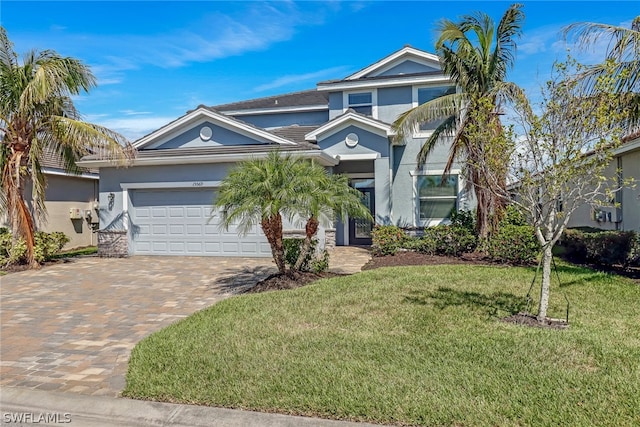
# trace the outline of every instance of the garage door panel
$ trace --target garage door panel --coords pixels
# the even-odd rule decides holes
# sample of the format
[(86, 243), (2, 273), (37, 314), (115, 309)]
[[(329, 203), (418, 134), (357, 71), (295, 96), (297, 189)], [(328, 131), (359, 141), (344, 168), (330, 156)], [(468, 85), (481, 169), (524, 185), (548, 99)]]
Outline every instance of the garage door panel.
[(152, 241), (151, 243), (152, 247), (152, 251), (157, 252), (159, 252), (165, 255), (168, 249), (168, 244), (167, 242), (159, 241)]
[(183, 207), (170, 207), (169, 210), (169, 217), (174, 218), (181, 218), (185, 216)]
[(167, 225), (163, 224), (153, 224), (151, 234), (161, 236), (168, 234), (167, 231)]
[(221, 215), (217, 212), (212, 216), (212, 203), (214, 199), (214, 190), (177, 189), (175, 190), (135, 190), (130, 193), (132, 202), (131, 213), (132, 230), (136, 230), (132, 236), (133, 254), (233, 256), (270, 256), (271, 252), (266, 239), (256, 225), (245, 237), (238, 235), (236, 227), (232, 224), (227, 231), (220, 228)]
[(172, 235), (180, 236), (185, 234), (185, 226), (181, 224), (170, 224), (169, 227), (169, 233)]

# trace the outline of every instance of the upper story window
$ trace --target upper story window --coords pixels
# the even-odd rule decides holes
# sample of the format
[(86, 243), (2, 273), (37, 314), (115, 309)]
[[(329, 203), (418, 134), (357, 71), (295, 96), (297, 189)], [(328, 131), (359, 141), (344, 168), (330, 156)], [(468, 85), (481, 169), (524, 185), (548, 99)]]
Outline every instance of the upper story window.
[[(452, 94), (456, 92), (456, 86), (429, 86), (427, 87), (414, 87), (414, 93), (413, 100), (414, 106), (417, 106), (433, 100), (442, 96)], [(418, 133), (426, 133), (434, 130), (437, 126), (441, 124), (443, 120), (434, 120), (432, 121), (424, 122), (419, 127)]]
[(358, 113), (374, 117), (376, 113), (376, 91), (368, 91), (366, 92), (359, 92), (345, 93), (345, 111), (348, 109), (352, 109)]

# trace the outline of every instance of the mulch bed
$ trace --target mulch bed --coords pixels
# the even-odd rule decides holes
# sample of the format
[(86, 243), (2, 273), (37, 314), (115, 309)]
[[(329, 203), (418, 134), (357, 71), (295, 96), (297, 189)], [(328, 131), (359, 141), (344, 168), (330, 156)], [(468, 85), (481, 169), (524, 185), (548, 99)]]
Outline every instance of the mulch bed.
[(482, 254), (470, 253), (463, 254), (459, 257), (430, 255), (409, 251), (401, 251), (393, 255), (374, 257), (361, 269), (367, 270), (384, 267), (405, 266), (430, 265), (441, 265), (445, 264), (454, 265), (496, 265), (485, 258)]
[(270, 276), (265, 279), (260, 281), (253, 287), (247, 290), (246, 293), (256, 293), (277, 290), (293, 289), (301, 287), (323, 278), (342, 276), (341, 274), (326, 272), (321, 273), (305, 272), (288, 272), (284, 274), (275, 274)]
[(520, 313), (500, 319), (500, 320), (504, 322), (509, 323), (531, 327), (548, 328), (555, 329), (565, 329), (569, 327), (569, 325), (566, 321), (562, 319), (558, 319), (546, 318), (543, 322), (539, 322), (536, 316), (529, 313)]

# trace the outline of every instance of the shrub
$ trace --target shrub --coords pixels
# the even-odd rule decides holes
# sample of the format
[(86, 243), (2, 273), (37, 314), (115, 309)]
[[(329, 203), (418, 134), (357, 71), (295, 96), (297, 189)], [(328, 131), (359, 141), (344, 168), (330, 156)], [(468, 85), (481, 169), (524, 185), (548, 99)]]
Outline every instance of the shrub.
[(521, 225), (503, 224), (498, 232), (494, 234), (488, 242), (487, 248), (489, 257), (495, 261), (514, 264), (530, 264), (535, 260), (540, 250), (540, 247), (535, 235), (533, 227), (526, 225)]
[(386, 225), (380, 226), (376, 225), (372, 232), (372, 250), (375, 256), (393, 255), (410, 239), (401, 228), (393, 225)]
[[(34, 237), (35, 241), (34, 254), (35, 260), (40, 263), (50, 260), (55, 255), (61, 251), (65, 244), (69, 242), (69, 238), (64, 233), (60, 232), (47, 233), (43, 232), (36, 232)], [(19, 239), (12, 247), (12, 237), (7, 228), (0, 228), (0, 265), (6, 265), (26, 263), (26, 244), (23, 239)]]
[(55, 255), (61, 251), (65, 244), (69, 242), (69, 238), (64, 233), (60, 232), (44, 233), (46, 232), (35, 232), (35, 243), (34, 256), (36, 260), (41, 263), (49, 260)]
[[(302, 264), (300, 271), (312, 271), (317, 273), (322, 272), (327, 270), (329, 266), (329, 254), (325, 249), (320, 255), (316, 254), (317, 240), (312, 240), (310, 250)], [(285, 263), (289, 268), (293, 268), (298, 258), (300, 251), (305, 239), (303, 238), (286, 238), (282, 240), (285, 252)]]
[(461, 210), (459, 211), (453, 211), (451, 215), (451, 226), (455, 227), (459, 227), (463, 228), (467, 230), (471, 233), (475, 235), (476, 229), (476, 211), (469, 211)]
[(439, 255), (459, 256), (463, 253), (471, 252), (475, 250), (477, 242), (475, 234), (466, 227), (449, 225), (440, 225), (438, 226), (425, 228), (423, 236), (414, 245), (416, 250), (423, 253)]
[(640, 233), (636, 233), (636, 238), (632, 249), (630, 254), (629, 261), (629, 265), (632, 266), (636, 267), (640, 267)]
[(563, 245), (565, 248), (565, 256), (570, 260), (576, 262), (585, 262), (609, 266), (618, 264), (624, 266), (637, 262), (636, 258), (638, 257), (636, 248), (638, 236), (632, 231), (612, 231), (584, 232), (577, 230), (566, 230), (563, 239)]
[(328, 250), (324, 249), (321, 255), (317, 256), (311, 260), (310, 265), (310, 270), (316, 273), (326, 272), (329, 268), (329, 255)]
[(513, 205), (507, 205), (503, 219), (500, 222), (501, 226), (509, 225), (520, 226), (525, 226), (529, 225), (526, 218), (524, 214), (520, 211)]

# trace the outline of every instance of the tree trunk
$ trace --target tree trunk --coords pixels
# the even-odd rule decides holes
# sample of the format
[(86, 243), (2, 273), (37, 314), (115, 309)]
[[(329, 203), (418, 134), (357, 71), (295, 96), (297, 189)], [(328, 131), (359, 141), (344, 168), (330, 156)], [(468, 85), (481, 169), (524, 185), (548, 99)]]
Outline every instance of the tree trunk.
[(486, 240), (489, 235), (490, 223), (489, 219), (490, 205), (490, 200), (489, 195), (486, 189), (478, 185), (474, 185), (474, 189), (476, 194), (477, 203), (476, 214), (476, 227), (478, 235), (481, 241)]
[(549, 301), (551, 276), (552, 250), (552, 246), (549, 242), (543, 249), (542, 260), (542, 282), (540, 295), (539, 308), (537, 318), (539, 322), (543, 322), (546, 319)]
[(299, 271), (301, 268), (310, 250), (313, 236), (317, 233), (319, 222), (313, 215), (308, 220), (305, 227), (305, 239), (302, 246), (297, 260), (293, 268), (294, 270)]
[(4, 184), (5, 188), (7, 200), (9, 207), (8, 212), (11, 217), (12, 229), (12, 247), (16, 244), (19, 238), (24, 238), (26, 249), (26, 260), (31, 269), (35, 269), (40, 268), (40, 264), (35, 260), (34, 256), (35, 238), (34, 239), (35, 229), (33, 219), (30, 211), (24, 200), (24, 187), (21, 172), (26, 154), (24, 151), (16, 150), (14, 146), (13, 152), (8, 162), (8, 172), (2, 177), (11, 181)]
[(279, 213), (271, 217), (261, 220), (261, 227), (270, 245), (273, 257), (279, 273), (283, 274), (286, 273), (286, 267), (285, 262), (283, 241), (282, 220), (281, 216)]

